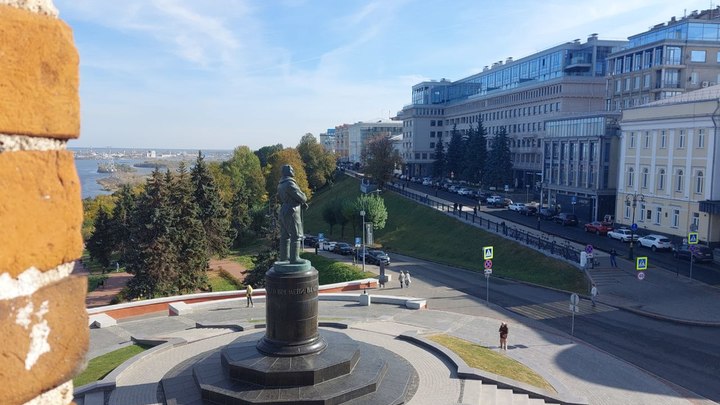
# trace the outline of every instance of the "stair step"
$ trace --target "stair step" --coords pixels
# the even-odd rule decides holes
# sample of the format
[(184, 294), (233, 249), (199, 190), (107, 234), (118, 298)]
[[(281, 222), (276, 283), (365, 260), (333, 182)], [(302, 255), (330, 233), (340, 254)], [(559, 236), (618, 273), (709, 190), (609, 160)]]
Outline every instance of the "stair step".
[(513, 394), (512, 390), (508, 389), (502, 389), (498, 388), (496, 391), (496, 396), (495, 405), (513, 405)]
[(480, 399), (481, 399), (480, 403), (484, 405), (487, 404), (496, 404), (496, 396), (497, 386), (493, 384), (483, 384)]

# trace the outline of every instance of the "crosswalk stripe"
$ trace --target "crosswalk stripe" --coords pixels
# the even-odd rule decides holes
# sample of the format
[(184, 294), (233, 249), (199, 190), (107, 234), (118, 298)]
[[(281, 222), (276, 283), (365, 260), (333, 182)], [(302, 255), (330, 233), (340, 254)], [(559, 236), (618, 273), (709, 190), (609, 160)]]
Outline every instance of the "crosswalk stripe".
[[(551, 319), (572, 316), (569, 307), (569, 301), (557, 301), (555, 302), (509, 307), (508, 309), (514, 312), (535, 320)], [(603, 312), (613, 311), (617, 309), (615, 308), (598, 302), (594, 308), (589, 300), (581, 300), (579, 304), (579, 312), (575, 314), (580, 316)]]

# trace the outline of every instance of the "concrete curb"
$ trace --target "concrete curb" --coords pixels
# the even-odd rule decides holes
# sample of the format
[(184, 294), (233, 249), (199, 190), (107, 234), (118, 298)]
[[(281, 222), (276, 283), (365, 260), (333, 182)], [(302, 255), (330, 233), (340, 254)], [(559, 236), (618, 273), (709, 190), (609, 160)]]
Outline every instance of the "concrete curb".
[(458, 377), (471, 380), (479, 380), (485, 383), (495, 384), (498, 388), (509, 389), (516, 394), (524, 394), (532, 398), (540, 399), (545, 401), (556, 402), (565, 405), (589, 405), (589, 401), (585, 399), (572, 397), (571, 395), (559, 394), (555, 394), (524, 383), (520, 382), (485, 371), (469, 367), (458, 355), (443, 346), (422, 337), (417, 332), (406, 332), (398, 336), (399, 339), (424, 347), (444, 357), (451, 362), (455, 366)]

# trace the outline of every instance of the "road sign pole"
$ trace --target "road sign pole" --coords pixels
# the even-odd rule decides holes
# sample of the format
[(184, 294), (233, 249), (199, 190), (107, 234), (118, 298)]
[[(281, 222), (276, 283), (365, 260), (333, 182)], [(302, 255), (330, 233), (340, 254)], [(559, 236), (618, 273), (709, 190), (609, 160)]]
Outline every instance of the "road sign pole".
[(486, 306), (490, 307), (489, 306), (489, 288), (490, 278), (488, 274), (486, 277)]
[(693, 255), (694, 253), (691, 249), (690, 252), (690, 271), (689, 276), (692, 281), (693, 263)]
[(571, 336), (574, 336), (574, 322), (575, 316), (575, 312), (573, 309), (572, 313), (572, 317), (571, 332)]

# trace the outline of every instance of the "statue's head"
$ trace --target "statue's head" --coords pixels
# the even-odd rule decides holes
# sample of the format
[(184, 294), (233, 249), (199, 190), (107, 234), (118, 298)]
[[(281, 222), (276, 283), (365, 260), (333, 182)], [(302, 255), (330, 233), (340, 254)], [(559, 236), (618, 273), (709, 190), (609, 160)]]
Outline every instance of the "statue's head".
[(287, 177), (294, 177), (294, 171), (291, 165), (287, 164), (282, 167), (282, 176)]

